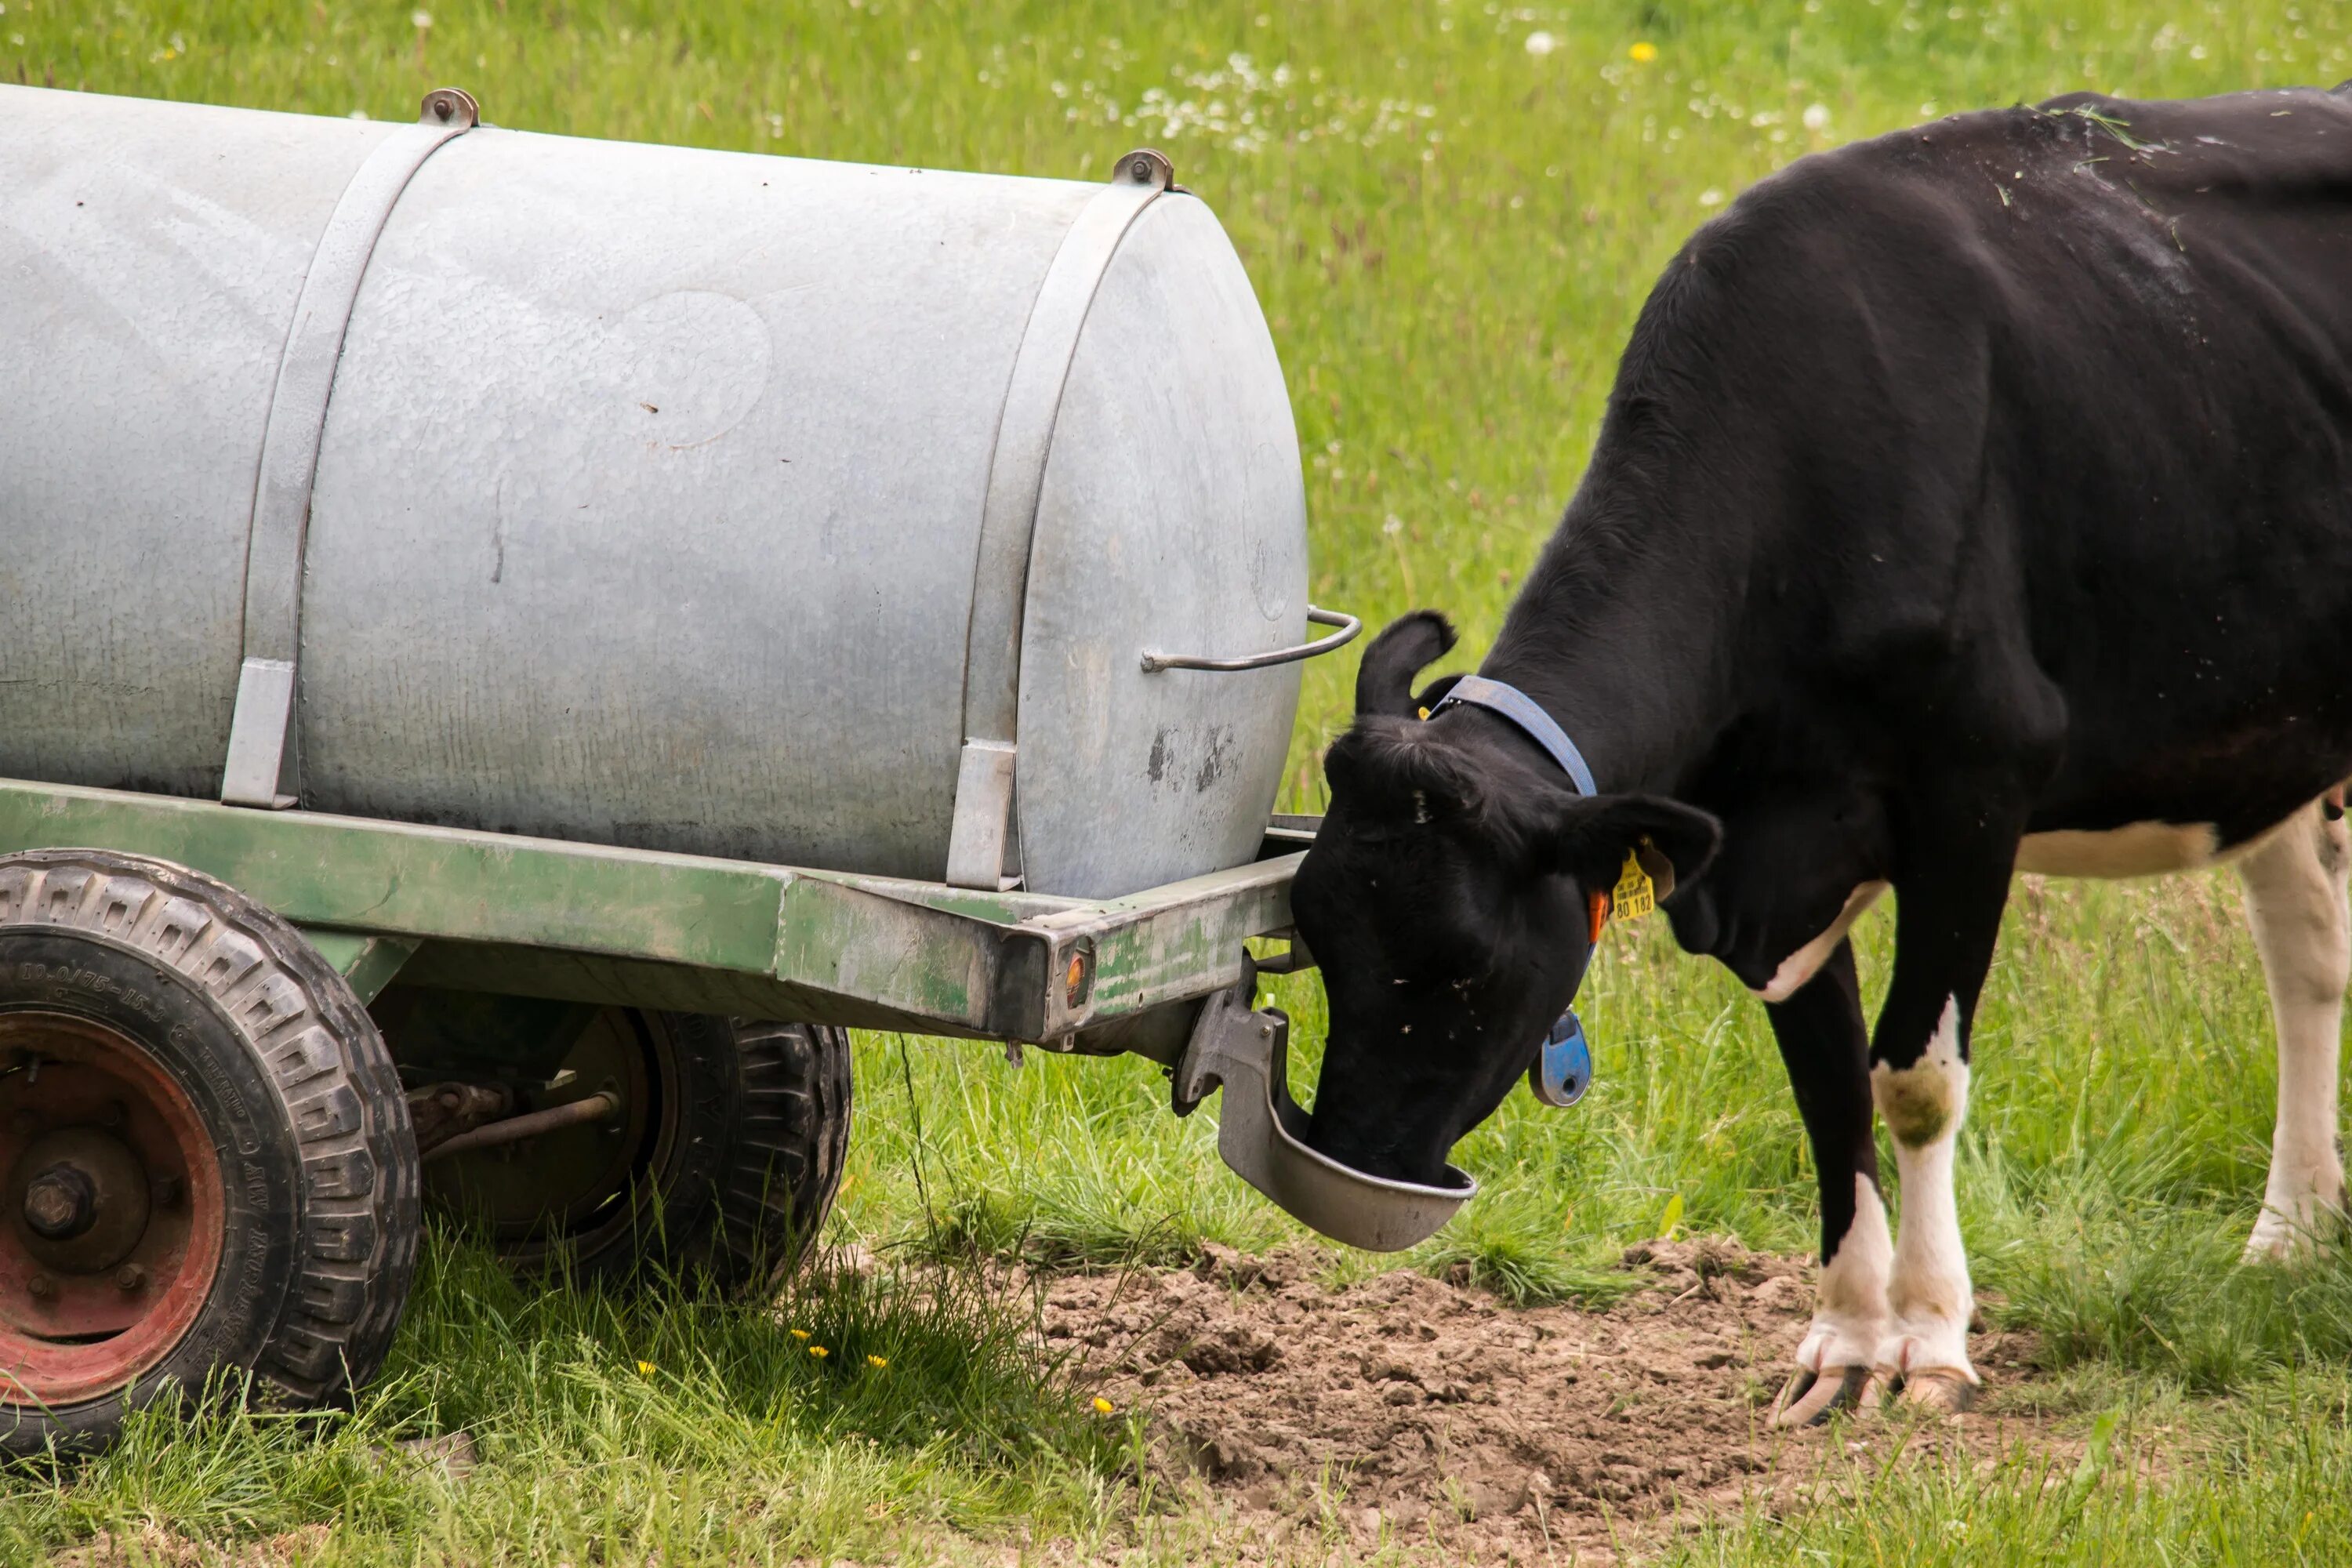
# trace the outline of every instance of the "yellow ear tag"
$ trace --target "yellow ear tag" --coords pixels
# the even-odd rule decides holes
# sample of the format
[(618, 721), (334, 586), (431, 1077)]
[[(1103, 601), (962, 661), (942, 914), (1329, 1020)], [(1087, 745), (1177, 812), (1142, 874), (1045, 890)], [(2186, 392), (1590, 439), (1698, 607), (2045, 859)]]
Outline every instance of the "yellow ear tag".
[(1618, 920), (1634, 920), (1654, 912), (1656, 901), (1655, 887), (1650, 875), (1643, 867), (1636, 853), (1629, 850), (1620, 879), (1612, 894), (1612, 914)]

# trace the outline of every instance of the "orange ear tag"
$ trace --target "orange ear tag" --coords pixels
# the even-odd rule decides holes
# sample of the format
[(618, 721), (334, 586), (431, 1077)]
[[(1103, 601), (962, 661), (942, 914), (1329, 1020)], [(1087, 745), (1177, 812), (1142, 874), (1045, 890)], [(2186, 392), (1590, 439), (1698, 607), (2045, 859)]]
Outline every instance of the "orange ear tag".
[(1611, 910), (1611, 895), (1603, 891), (1595, 891), (1588, 894), (1588, 910), (1590, 932), (1589, 942), (1596, 947), (1606, 928)]

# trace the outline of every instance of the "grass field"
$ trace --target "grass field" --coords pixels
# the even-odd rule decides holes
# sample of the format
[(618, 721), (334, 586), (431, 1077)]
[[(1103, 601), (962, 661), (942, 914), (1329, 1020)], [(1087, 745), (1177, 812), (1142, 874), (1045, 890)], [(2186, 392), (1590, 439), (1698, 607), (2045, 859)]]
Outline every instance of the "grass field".
[[(1317, 601), (1381, 618), (1427, 603), (1455, 616), (1473, 663), (1583, 464), (1622, 336), (1655, 271), (1689, 229), (1748, 182), (1799, 154), (1947, 111), (2088, 88), (2166, 97), (2352, 77), (2352, 5), (2334, 0), (2031, 0), (1930, 6), (1916, 0), (1597, 0), (1574, 5), (1172, 4), (572, 5), (521, 0), (360, 6), (299, 0), (5, 0), (0, 76), (60, 87), (407, 120), (425, 87), (459, 83), (507, 126), (837, 158), (1096, 177), (1128, 146), (1160, 145), (1232, 231), (1274, 324), (1307, 456)], [(784, 1312), (835, 1353), (814, 1362), (762, 1311), (519, 1290), (465, 1246), (437, 1238), (388, 1373), (349, 1419), (151, 1421), (65, 1488), (34, 1471), (0, 1475), (0, 1563), (107, 1540), (133, 1555), (147, 1526), (234, 1549), (294, 1530), (318, 1561), (396, 1563), (1002, 1559), (1008, 1542), (1201, 1561), (1241, 1551), (1137, 1484), (1135, 1412), (1098, 1413), (1085, 1378), (1024, 1338), (1025, 1306), (951, 1268), (909, 1297), (811, 1286)], [(2231, 884), (2213, 879), (2147, 887), (2022, 887), (1979, 1016), (1974, 1102), (1961, 1148), (1961, 1215), (1994, 1316), (2045, 1335), (2068, 1409), (2177, 1436), (2066, 1471), (1904, 1462), (1865, 1479), (1862, 1500), (1728, 1521), (1670, 1549), (1689, 1563), (2341, 1563), (2352, 1558), (2352, 1265), (2248, 1273), (2233, 1262), (2262, 1189), (2273, 1089), (2267, 1008)], [(1587, 987), (1601, 1078), (1583, 1107), (1561, 1116), (1516, 1096), (1456, 1153), (1488, 1192), (1412, 1261), (1453, 1265), (1522, 1300), (1606, 1293), (1622, 1246), (1674, 1226), (1790, 1251), (1812, 1244), (1811, 1177), (1762, 1012), (1726, 974), (1681, 958), (1654, 921), (1613, 938)], [(989, 1049), (875, 1036), (859, 1040), (860, 1128), (836, 1225), (886, 1257), (948, 1257), (961, 1246), (1107, 1261), (1181, 1259), (1204, 1238), (1255, 1248), (1303, 1236), (1216, 1163), (1209, 1116), (1174, 1122), (1148, 1064), (1039, 1060), (1016, 1072)], [(1318, 749), (1345, 722), (1352, 657), (1311, 667), (1284, 805), (1319, 805)], [(462, 1427), (484, 1462), (462, 1486), (382, 1445)], [(1298, 1020), (1311, 1073), (1320, 995), (1306, 978), (1276, 988)], [(1861, 930), (1866, 981), (1885, 972), (1885, 914)]]

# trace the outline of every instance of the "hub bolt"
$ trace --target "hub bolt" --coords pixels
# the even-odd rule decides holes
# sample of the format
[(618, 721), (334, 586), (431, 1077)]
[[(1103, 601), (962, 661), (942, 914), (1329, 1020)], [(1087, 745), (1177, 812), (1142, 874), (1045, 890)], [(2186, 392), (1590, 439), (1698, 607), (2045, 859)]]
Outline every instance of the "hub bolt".
[(143, 1268), (135, 1263), (126, 1263), (118, 1269), (115, 1276), (115, 1282), (119, 1289), (127, 1292), (136, 1291), (143, 1287), (146, 1278)]
[(154, 1176), (150, 1183), (151, 1201), (154, 1206), (167, 1207), (176, 1203), (180, 1197), (182, 1184), (178, 1176), (167, 1173)]
[(26, 1185), (22, 1208), (25, 1222), (35, 1234), (49, 1241), (66, 1241), (88, 1232), (98, 1217), (96, 1184), (89, 1173), (77, 1165), (61, 1160), (36, 1173)]
[(55, 1282), (46, 1275), (35, 1274), (28, 1279), (26, 1287), (30, 1294), (37, 1300), (47, 1300), (56, 1295)]

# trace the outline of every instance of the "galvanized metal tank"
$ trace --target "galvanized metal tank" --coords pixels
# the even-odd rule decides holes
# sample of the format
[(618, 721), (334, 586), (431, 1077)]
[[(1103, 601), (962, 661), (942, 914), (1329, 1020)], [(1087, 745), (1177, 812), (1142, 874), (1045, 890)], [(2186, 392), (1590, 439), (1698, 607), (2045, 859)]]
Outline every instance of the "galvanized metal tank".
[(1170, 185), (1165, 160), (1137, 153), (1099, 184), (852, 165), (478, 129), (465, 94), (436, 93), (414, 127), (0, 87), (0, 774), (986, 885), (1017, 874), (1043, 892), (1108, 897), (1247, 859), (1271, 808), (1296, 705), (1297, 669), (1146, 670), (1147, 650), (1244, 657), (1300, 642), (1306, 610), (1304, 504), (1295, 430), (1274, 345), (1244, 270), (1209, 207)]

